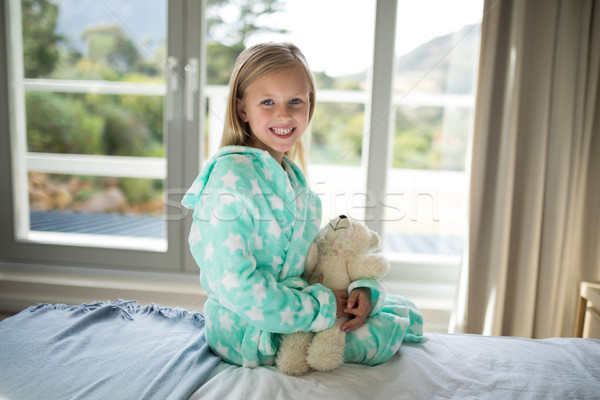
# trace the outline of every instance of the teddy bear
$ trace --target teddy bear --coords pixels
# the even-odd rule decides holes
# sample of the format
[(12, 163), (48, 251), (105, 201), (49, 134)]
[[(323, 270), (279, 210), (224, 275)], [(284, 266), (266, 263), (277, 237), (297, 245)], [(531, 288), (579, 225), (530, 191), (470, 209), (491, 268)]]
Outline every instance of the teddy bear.
[[(389, 270), (389, 262), (383, 255), (378, 234), (368, 229), (364, 224), (341, 215), (323, 227), (310, 247), (305, 260), (303, 276), (310, 285), (319, 282), (331, 290), (346, 290), (351, 282), (362, 279), (379, 279)], [(345, 338), (346, 333), (339, 328), (347, 321), (347, 317), (338, 317), (332, 327), (316, 333), (308, 332), (297, 332), (292, 334), (282, 335), (276, 361), (279, 370), (289, 375), (302, 375), (311, 368), (318, 371), (328, 371), (336, 368), (344, 362)]]

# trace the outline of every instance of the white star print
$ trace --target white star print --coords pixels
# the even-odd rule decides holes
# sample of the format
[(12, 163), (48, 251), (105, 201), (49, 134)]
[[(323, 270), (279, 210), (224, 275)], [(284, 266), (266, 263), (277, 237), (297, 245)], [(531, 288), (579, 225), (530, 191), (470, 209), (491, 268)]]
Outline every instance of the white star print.
[(266, 179), (271, 181), (273, 180), (272, 175), (272, 171), (265, 165), (263, 168), (263, 172), (265, 176)]
[(249, 316), (252, 321), (264, 321), (264, 315), (263, 311), (254, 306), (253, 306), (250, 310), (245, 313)]
[(254, 179), (250, 181), (252, 186), (251, 193), (253, 195), (262, 195), (262, 191), (258, 183), (258, 180)]
[(249, 166), (252, 166), (252, 162), (251, 161), (247, 156), (243, 155), (236, 154), (232, 156), (237, 162), (245, 164)]
[(212, 261), (212, 257), (213, 255), (214, 249), (212, 245), (212, 242), (208, 242), (210, 243), (205, 247), (205, 253), (204, 260)]
[(225, 314), (221, 316), (220, 317), (219, 321), (222, 328), (228, 331), (231, 331), (231, 328), (234, 323), (234, 321), (227, 315), (229, 314)]
[(313, 330), (316, 331), (320, 331), (325, 329), (329, 327), (330, 318), (326, 318), (319, 314), (313, 323)]
[(252, 286), (253, 290), (254, 290), (253, 295), (256, 300), (260, 300), (267, 297), (265, 288), (261, 283), (257, 283)]
[(201, 241), (202, 239), (201, 233), (199, 228), (197, 224), (192, 224), (192, 228), (191, 226), (189, 241), (190, 239), (191, 243), (195, 243)]
[(235, 235), (231, 233), (229, 233), (229, 235), (227, 239), (223, 242), (223, 245), (229, 248), (231, 254), (232, 252), (232, 254), (237, 250), (243, 250), (242, 238), (241, 235)]
[(307, 297), (302, 301), (303, 311), (308, 314), (314, 313), (313, 312), (313, 305), (311, 300)]
[(304, 202), (302, 198), (304, 196), (298, 196), (296, 199), (296, 204), (297, 208), (299, 211), (303, 211), (304, 209)]
[(277, 239), (280, 237), (281, 233), (281, 228), (275, 219), (271, 219), (270, 224), (268, 229), (268, 233), (269, 233), (275, 237)]
[(373, 359), (375, 356), (377, 352), (377, 350), (378, 349), (374, 348), (368, 351), (366, 358), (369, 360)]
[(228, 353), (230, 349), (220, 343), (216, 346), (216, 352), (226, 357), (229, 357)]
[(281, 317), (282, 325), (285, 324), (293, 325), (293, 318), (296, 313), (292, 311), (290, 307), (288, 306), (285, 310), (279, 313)]
[(220, 282), (222, 286), (224, 286), (227, 291), (239, 286), (239, 276), (240, 275), (227, 272), (226, 273), (224, 277)]
[(233, 189), (237, 188), (236, 187), (236, 181), (240, 179), (237, 175), (235, 175), (231, 170), (220, 179), (224, 182), (224, 187), (229, 187)]
[(188, 193), (195, 195), (198, 195), (202, 189), (203, 189), (204, 185), (203, 183), (199, 181), (195, 181), (192, 185), (188, 191)]
[(330, 303), (330, 296), (325, 291), (321, 291), (317, 297), (318, 300), (320, 304), (325, 305), (329, 305)]
[(283, 261), (281, 257), (277, 256), (273, 256), (273, 260), (270, 265), (271, 265), (274, 270), (279, 269), (277, 268), (281, 265)]
[(272, 210), (283, 210), (283, 202), (281, 198), (275, 195), (274, 195), (269, 198)]
[(353, 331), (354, 336), (356, 336), (360, 341), (365, 340), (371, 337), (372, 337), (372, 335), (368, 328), (369, 328), (369, 323), (366, 323), (359, 328)]

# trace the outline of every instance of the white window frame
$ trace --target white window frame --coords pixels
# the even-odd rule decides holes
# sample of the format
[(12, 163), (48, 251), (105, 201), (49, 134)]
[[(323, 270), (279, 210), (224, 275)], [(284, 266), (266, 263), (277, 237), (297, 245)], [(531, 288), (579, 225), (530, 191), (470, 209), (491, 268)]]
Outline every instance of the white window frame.
[[(1, 33), (3, 54), (12, 55), (2, 58), (0, 69), (3, 73), (0, 78), (8, 90), (1, 95), (7, 100), (0, 108), (5, 144), (0, 150), (4, 164), (0, 183), (7, 189), (1, 196), (3, 224), (0, 228), (0, 259), (4, 261), (83, 266), (94, 268), (112, 267), (148, 271), (194, 271), (193, 259), (186, 256), (186, 240), (190, 222), (179, 205), (184, 189), (199, 172), (203, 121), (199, 99), (204, 86), (203, 75), (197, 76), (199, 84), (191, 85), (185, 66), (202, 59), (203, 27), (204, 1), (168, 0), (168, 56), (179, 61), (167, 81), (167, 87), (127, 83), (32, 79), (23, 79), (23, 73), (20, 0), (11, 0), (3, 3), (0, 13), (1, 20), (6, 22)], [(26, 153), (25, 116), (24, 93), (26, 89), (71, 92), (95, 92), (109, 94), (165, 95), (165, 130), (167, 159), (81, 155)], [(162, 240), (103, 237), (99, 235), (67, 234), (55, 232), (29, 232), (29, 213), (19, 209), (28, 203), (27, 170), (32, 169), (53, 173), (85, 173), (91, 175), (165, 179), (167, 234), (167, 244)], [(198, 65), (195, 71), (203, 71), (202, 65)]]

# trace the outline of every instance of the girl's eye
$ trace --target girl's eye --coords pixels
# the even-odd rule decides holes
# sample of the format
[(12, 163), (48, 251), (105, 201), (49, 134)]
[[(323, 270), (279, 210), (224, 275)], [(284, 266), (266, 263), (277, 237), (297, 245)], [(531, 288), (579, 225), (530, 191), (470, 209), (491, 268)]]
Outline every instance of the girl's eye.
[(261, 103), (264, 105), (272, 105), (274, 104), (272, 100), (265, 100)]
[(300, 104), (301, 102), (301, 100), (296, 98), (297, 99), (292, 99), (290, 102), (290, 104)]

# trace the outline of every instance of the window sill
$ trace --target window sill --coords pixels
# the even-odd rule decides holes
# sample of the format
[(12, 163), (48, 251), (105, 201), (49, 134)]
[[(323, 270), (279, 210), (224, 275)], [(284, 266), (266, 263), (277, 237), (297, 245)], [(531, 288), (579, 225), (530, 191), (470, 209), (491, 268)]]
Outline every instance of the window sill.
[[(39, 303), (59, 303), (73, 305), (98, 301), (113, 301), (119, 298), (137, 301), (141, 304), (155, 303), (163, 306), (183, 308), (190, 311), (203, 312), (206, 293), (199, 283), (198, 274), (178, 273), (134, 272), (115, 270), (66, 267), (47, 265), (37, 265), (0, 262), (0, 313), (16, 313), (32, 305)], [(443, 283), (421, 283), (387, 276), (382, 282), (386, 292), (396, 294), (407, 298), (416, 304), (424, 319), (426, 332), (447, 332), (455, 296), (455, 285)]]
[(100, 301), (115, 300), (119, 298), (130, 300), (136, 300), (141, 304), (155, 303), (162, 306), (179, 307), (192, 311), (202, 312), (207, 293), (200, 286), (197, 274), (142, 272), (136, 272), (41, 265), (21, 264), (0, 262), (0, 312), (14, 313), (37, 303), (60, 303), (72, 305)]

